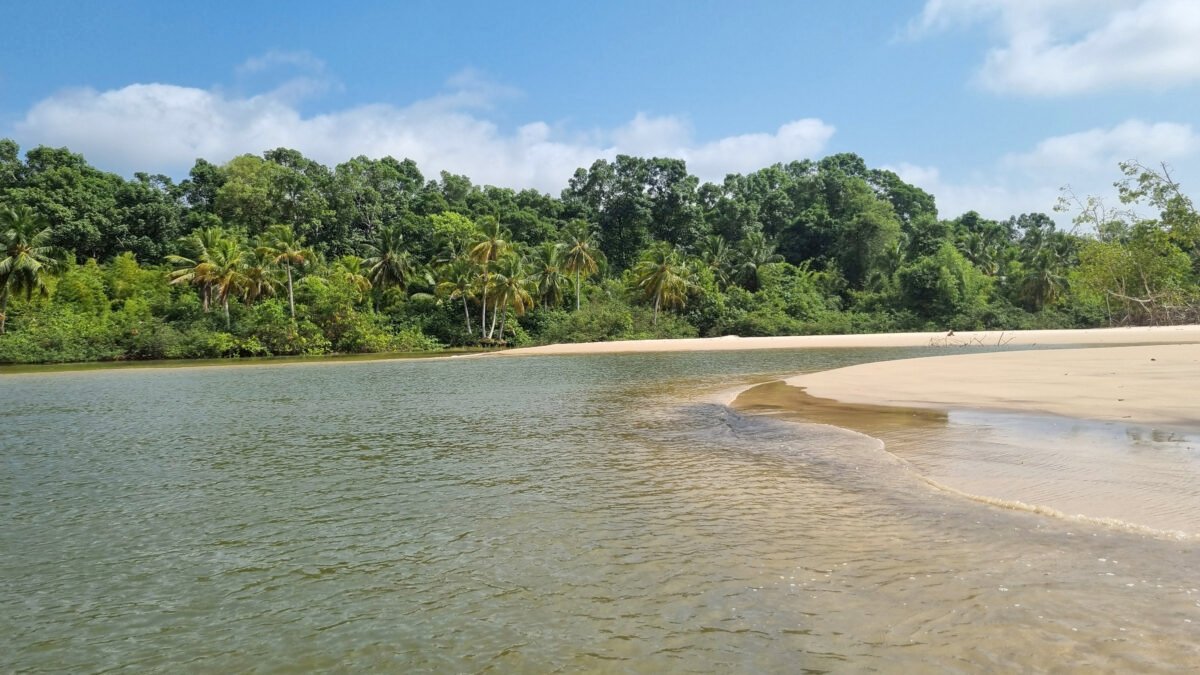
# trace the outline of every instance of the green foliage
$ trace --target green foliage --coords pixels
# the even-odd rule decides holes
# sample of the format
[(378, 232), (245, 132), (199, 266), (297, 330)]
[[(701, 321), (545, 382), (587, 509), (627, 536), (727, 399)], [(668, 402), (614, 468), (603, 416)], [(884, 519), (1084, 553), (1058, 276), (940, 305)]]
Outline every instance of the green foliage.
[(971, 315), (987, 305), (991, 288), (991, 281), (967, 260), (950, 244), (944, 243), (933, 255), (922, 257), (901, 267), (896, 273), (897, 288), (902, 306), (918, 315), (926, 318), (945, 322), (959, 316)]
[(0, 336), (0, 363), (51, 363), (77, 361), (103, 361), (117, 359), (123, 353), (113, 338), (112, 331), (105, 318), (88, 313), (81, 313), (64, 307), (48, 311), (25, 315), (14, 321), (12, 330)]
[(33, 148), (22, 158), (16, 143), (0, 139), (0, 358), (11, 361), (220, 357), (439, 349), (442, 345), (491, 345), (662, 337), (1082, 326), (1200, 321), (1200, 214), (1167, 170), (1126, 162), (1117, 188), (1126, 212), (1064, 192), (1064, 202), (1088, 234), (1063, 233), (1045, 214), (1023, 214), (998, 222), (972, 212), (940, 220), (932, 196), (852, 154), (788, 162), (702, 185), (679, 159), (620, 156), (578, 170), (560, 196), (474, 184), (468, 177), (444, 173), (428, 181), (411, 160), (354, 158), (330, 169), (286, 147), (238, 157), (221, 166), (199, 159), (184, 182), (141, 173), (128, 180), (96, 169), (68, 149)]
[(83, 265), (70, 267), (56, 282), (53, 297), (55, 303), (87, 314), (104, 315), (110, 310), (110, 301), (106, 291), (106, 275), (93, 258)]
[(591, 301), (576, 312), (552, 310), (543, 313), (541, 332), (541, 341), (545, 343), (558, 343), (608, 341), (624, 339), (633, 332), (633, 320), (631, 308), (624, 303), (607, 299)]
[(1092, 241), (1087, 243), (1080, 252), (1080, 265), (1074, 273), (1073, 282), (1078, 300), (1085, 306), (1103, 307), (1110, 324), (1167, 323), (1181, 320), (1185, 321), (1195, 316), (1193, 306), (1199, 294), (1192, 280), (1192, 269), (1190, 257), (1171, 242), (1169, 232), (1143, 225), (1136, 228), (1128, 243)]

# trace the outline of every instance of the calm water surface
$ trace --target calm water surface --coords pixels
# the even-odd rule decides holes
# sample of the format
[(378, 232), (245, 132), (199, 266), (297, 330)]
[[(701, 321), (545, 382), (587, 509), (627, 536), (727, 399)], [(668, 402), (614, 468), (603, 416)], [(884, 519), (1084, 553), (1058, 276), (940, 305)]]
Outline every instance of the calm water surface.
[(376, 670), (417, 672), (1006, 671), (1192, 671), (1200, 661), (1200, 551), (1191, 543), (991, 507), (934, 489), (873, 439), (837, 428), (736, 413), (713, 401), (714, 392), (797, 372), (897, 356), (926, 355), (928, 350), (837, 350), (509, 358), (167, 370), (135, 370), (4, 376), (0, 425), (0, 671), (91, 672), (114, 670), (189, 672)]

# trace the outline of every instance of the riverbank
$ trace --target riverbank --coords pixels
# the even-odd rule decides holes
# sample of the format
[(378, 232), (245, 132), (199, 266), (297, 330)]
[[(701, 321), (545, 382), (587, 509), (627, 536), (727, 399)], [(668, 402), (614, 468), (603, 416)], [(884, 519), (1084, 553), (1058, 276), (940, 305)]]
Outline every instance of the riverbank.
[(330, 365), (353, 363), (357, 364), (403, 360), (434, 360), (483, 355), (489, 352), (481, 349), (452, 348), (438, 351), (410, 352), (385, 352), (354, 354), (328, 354), (308, 356), (237, 357), (214, 359), (176, 359), (97, 361), (24, 364), (0, 364), (0, 375), (17, 375), (69, 373), (97, 371), (186, 368), (193, 369), (263, 366)]
[(639, 340), (548, 345), (495, 352), (494, 356), (518, 356), (738, 350), (772, 349), (909, 347), (1027, 346), (1046, 345), (1119, 345), (1200, 343), (1200, 325), (1110, 328), (1104, 329), (942, 332), (758, 337), (726, 337), (661, 340)]

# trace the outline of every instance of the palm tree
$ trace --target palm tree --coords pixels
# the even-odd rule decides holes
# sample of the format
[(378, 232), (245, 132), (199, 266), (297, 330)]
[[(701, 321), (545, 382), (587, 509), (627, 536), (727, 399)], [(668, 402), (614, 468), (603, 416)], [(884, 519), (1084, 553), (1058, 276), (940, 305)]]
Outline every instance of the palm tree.
[(401, 231), (396, 226), (387, 226), (379, 229), (375, 242), (366, 246), (370, 255), (364, 262), (367, 267), (367, 277), (373, 286), (382, 291), (394, 286), (404, 290), (414, 274), (413, 266), (409, 254), (403, 247), (403, 237)]
[(633, 269), (635, 285), (641, 290), (645, 299), (653, 302), (654, 308), (653, 324), (656, 325), (659, 312), (661, 307), (680, 307), (684, 306), (689, 288), (693, 285), (690, 280), (691, 272), (686, 262), (675, 247), (666, 242), (657, 242), (644, 252), (642, 258)]
[(1001, 244), (989, 233), (977, 231), (970, 231), (955, 244), (960, 253), (987, 276), (994, 276), (1000, 271), (1000, 260), (1002, 253)]
[(439, 281), (436, 287), (435, 294), (447, 296), (452, 300), (461, 299), (463, 307), (466, 329), (468, 335), (472, 334), (470, 315), (468, 305), (468, 299), (473, 296), (477, 275), (476, 268), (468, 259), (460, 257), (439, 268)]
[(372, 285), (363, 268), (364, 262), (362, 258), (351, 255), (345, 255), (334, 262), (334, 273), (357, 292), (360, 301), (372, 287)]
[(207, 251), (207, 260), (208, 266), (207, 277), (216, 300), (222, 305), (227, 329), (231, 326), (229, 308), (229, 296), (244, 293), (248, 280), (245, 273), (247, 252), (240, 242), (229, 237), (218, 241), (215, 246)]
[(293, 286), (293, 267), (302, 267), (310, 261), (314, 255), (312, 251), (304, 247), (302, 237), (298, 237), (289, 225), (275, 225), (266, 232), (266, 244), (265, 249), (275, 264), (283, 266), (286, 272), (289, 306), (291, 318), (295, 320), (295, 308)]
[(575, 285), (576, 311), (580, 309), (580, 298), (581, 276), (585, 275), (589, 277), (598, 272), (600, 262), (603, 262), (603, 255), (593, 232), (585, 221), (577, 220), (569, 224), (563, 231), (563, 240), (562, 269), (574, 276)]
[(758, 289), (758, 276), (759, 268), (765, 265), (783, 261), (783, 257), (775, 252), (775, 245), (768, 240), (762, 232), (754, 230), (746, 234), (738, 246), (737, 255), (738, 262), (737, 271), (740, 283), (748, 290), (753, 291)]
[(274, 296), (279, 283), (276, 272), (275, 262), (276, 257), (267, 247), (260, 247), (254, 250), (247, 252), (244, 272), (245, 280), (242, 295), (248, 304), (252, 304), (261, 298)]
[(27, 300), (36, 292), (43, 297), (49, 295), (44, 276), (58, 268), (64, 253), (55, 247), (48, 245), (51, 229), (48, 223), (31, 209), (24, 207), (16, 207), (0, 211), (0, 260), (0, 334), (5, 334), (7, 306), (10, 294), (24, 292)]
[(170, 275), (170, 284), (186, 283), (199, 286), (201, 290), (202, 306), (205, 313), (209, 312), (212, 296), (211, 272), (212, 266), (208, 259), (210, 250), (218, 246), (218, 243), (228, 238), (227, 232), (218, 227), (211, 227), (197, 230), (182, 240), (183, 246), (195, 251), (195, 259), (172, 254), (166, 256), (166, 260), (177, 267)]
[(1030, 260), (1020, 287), (1021, 295), (1035, 311), (1039, 311), (1056, 300), (1066, 288), (1067, 280), (1062, 270), (1063, 262), (1059, 253), (1050, 246), (1043, 246)]
[(483, 239), (477, 242), (470, 250), (468, 254), (470, 260), (481, 267), (483, 275), (482, 285), (481, 338), (490, 338), (490, 331), (487, 331), (487, 299), (490, 282), (490, 265), (500, 257), (510, 247), (506, 238), (510, 234), (502, 228), (497, 220), (493, 218), (488, 218), (483, 221), (481, 228)]
[(705, 265), (711, 270), (716, 281), (723, 287), (728, 286), (730, 279), (730, 269), (733, 263), (733, 253), (728, 244), (727, 240), (721, 234), (710, 234), (702, 241), (700, 247), (700, 256)]
[(511, 306), (517, 316), (521, 316), (535, 304), (529, 289), (533, 285), (523, 260), (519, 256), (509, 255), (498, 260), (494, 283), (494, 288), (498, 306), (504, 307), (500, 327), (500, 338), (504, 338), (508, 311)]
[(562, 273), (562, 246), (548, 241), (542, 243), (535, 253), (532, 280), (536, 286), (538, 298), (544, 308), (550, 306), (556, 307), (561, 306), (563, 298), (563, 287), (566, 280)]

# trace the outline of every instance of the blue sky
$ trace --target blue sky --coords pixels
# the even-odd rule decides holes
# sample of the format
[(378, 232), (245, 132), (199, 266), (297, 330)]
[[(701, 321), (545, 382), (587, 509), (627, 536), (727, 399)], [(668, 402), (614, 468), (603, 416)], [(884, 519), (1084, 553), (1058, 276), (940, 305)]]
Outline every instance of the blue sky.
[(182, 177), (197, 156), (216, 162), (286, 144), (332, 166), (354, 155), (413, 157), (429, 176), (444, 168), (486, 183), (559, 191), (575, 167), (619, 153), (684, 157), (693, 171), (708, 181), (778, 162), (850, 150), (932, 191), (947, 218), (971, 207), (993, 217), (1052, 208), (1059, 187), (1070, 183), (1079, 193), (1107, 193), (1121, 160), (1167, 161), (1188, 188), (1200, 181), (1200, 134), (1193, 123), (1200, 97), (1200, 6), (1195, 0), (942, 0), (810, 2), (518, 2), (360, 2), (85, 3), (46, 1), (7, 4), (0, 13), (9, 30), (0, 47), (0, 132), (23, 145), (67, 145), (100, 167), (126, 174), (142, 169)]

